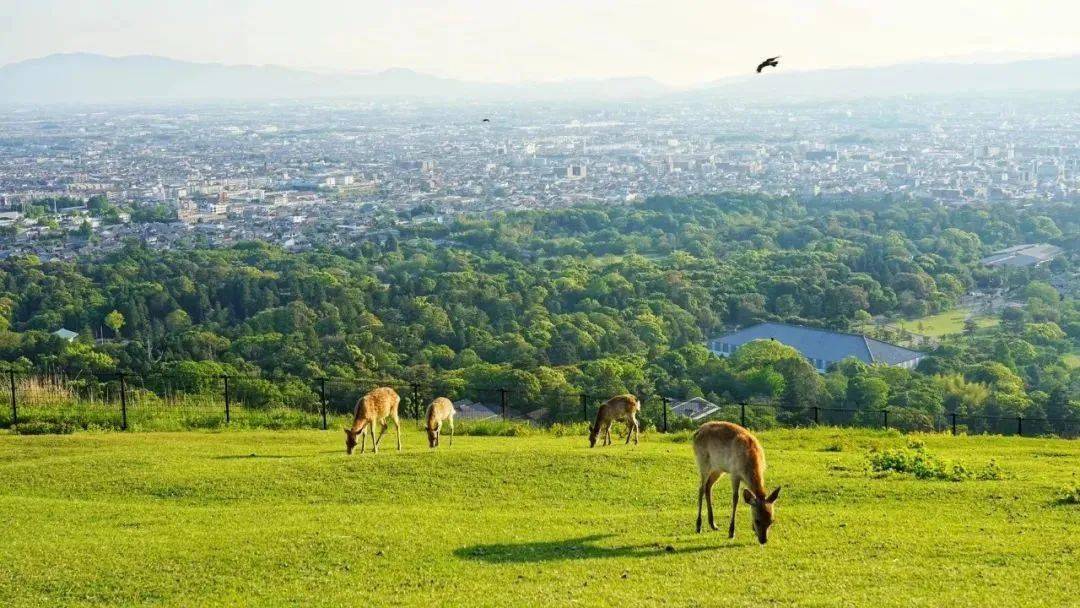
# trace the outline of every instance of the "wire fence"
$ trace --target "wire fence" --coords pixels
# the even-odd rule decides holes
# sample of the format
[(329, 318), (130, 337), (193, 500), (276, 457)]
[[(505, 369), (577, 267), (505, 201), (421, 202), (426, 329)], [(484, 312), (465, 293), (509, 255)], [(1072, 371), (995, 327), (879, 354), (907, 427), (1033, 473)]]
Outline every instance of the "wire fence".
[[(332, 424), (348, 424), (357, 401), (369, 390), (382, 386), (393, 388), (401, 397), (399, 415), (420, 425), (429, 402), (440, 395), (452, 399), (457, 411), (456, 420), (468, 423), (502, 421), (541, 426), (592, 421), (601, 403), (611, 395), (594, 395), (582, 392), (538, 390), (534, 388), (475, 386), (456, 378), (443, 381), (422, 381), (385, 378), (269, 378), (235, 375), (207, 375), (169, 371), (143, 373), (70, 371), (28, 371), (11, 368), (0, 370), (7, 389), (8, 407), (0, 407), (0, 427), (63, 425), (84, 429), (163, 430), (238, 427), (279, 429), (292, 428), (328, 429)], [(811, 406), (791, 407), (765, 402), (727, 402), (715, 404), (699, 399), (676, 398), (640, 386), (635, 392), (643, 405), (638, 417), (644, 427), (663, 432), (692, 429), (709, 420), (728, 420), (749, 428), (821, 426), (890, 428), (901, 430), (1034, 436), (1051, 435), (1080, 437), (1080, 419), (1036, 417), (1017, 415), (984, 416), (959, 412), (928, 412), (912, 408), (864, 409)]]

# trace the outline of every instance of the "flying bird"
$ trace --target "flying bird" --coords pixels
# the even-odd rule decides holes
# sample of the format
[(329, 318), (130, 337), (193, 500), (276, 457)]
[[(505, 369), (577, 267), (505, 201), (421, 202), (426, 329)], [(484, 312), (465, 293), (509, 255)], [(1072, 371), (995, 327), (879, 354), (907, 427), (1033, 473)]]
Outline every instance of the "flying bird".
[(489, 123), (490, 121), (490, 119), (489, 118), (485, 118), (481, 121), (484, 123)]
[(765, 60), (756, 67), (756, 72), (760, 74), (765, 67), (777, 67), (780, 56), (775, 56), (777, 57), (772, 57)]

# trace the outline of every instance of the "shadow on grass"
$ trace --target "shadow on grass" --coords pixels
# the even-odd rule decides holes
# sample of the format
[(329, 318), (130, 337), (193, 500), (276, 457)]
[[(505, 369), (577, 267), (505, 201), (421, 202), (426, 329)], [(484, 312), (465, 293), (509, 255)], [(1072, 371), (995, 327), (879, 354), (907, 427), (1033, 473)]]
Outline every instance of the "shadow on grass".
[(252, 454), (236, 455), (224, 455), (211, 457), (212, 459), (219, 460), (239, 460), (262, 459), (286, 459), (303, 458), (303, 455), (286, 455), (260, 454), (250, 453)]
[(734, 544), (718, 544), (714, 545), (676, 548), (670, 545), (665, 546), (656, 544), (630, 545), (611, 547), (600, 546), (594, 543), (603, 539), (610, 538), (611, 534), (599, 534), (570, 539), (541, 542), (470, 545), (456, 549), (453, 554), (459, 558), (496, 564), (521, 563), (628, 557), (641, 558), (694, 553), (738, 546)]

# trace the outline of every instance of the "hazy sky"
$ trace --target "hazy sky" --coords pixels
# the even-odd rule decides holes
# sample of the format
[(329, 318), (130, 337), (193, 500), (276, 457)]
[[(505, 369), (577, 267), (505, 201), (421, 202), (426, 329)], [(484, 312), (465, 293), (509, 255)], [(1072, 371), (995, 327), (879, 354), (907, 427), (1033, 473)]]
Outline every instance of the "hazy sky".
[(644, 75), (675, 84), (690, 84), (748, 71), (761, 57), (782, 53), (785, 69), (872, 65), (938, 57), (1003, 57), (1080, 54), (1080, 3), (1076, 0), (535, 0), (454, 0), (436, 1), (395, 0), (0, 0), (0, 64), (61, 52), (93, 52), (111, 55), (154, 54), (187, 60), (282, 65), (336, 70), (371, 70), (399, 67), (463, 79), (508, 81)]

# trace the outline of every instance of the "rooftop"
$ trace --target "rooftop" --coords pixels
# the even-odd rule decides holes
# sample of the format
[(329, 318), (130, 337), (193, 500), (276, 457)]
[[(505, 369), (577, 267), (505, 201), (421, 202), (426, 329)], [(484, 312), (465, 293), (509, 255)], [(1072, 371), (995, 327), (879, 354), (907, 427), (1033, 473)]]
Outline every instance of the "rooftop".
[(1063, 252), (1062, 248), (1048, 244), (1023, 244), (1000, 250), (981, 260), (982, 264), (993, 267), (1000, 266), (1020, 267), (1040, 265), (1053, 259)]
[(724, 343), (736, 347), (755, 340), (775, 340), (792, 347), (808, 358), (828, 362), (834, 362), (853, 357), (869, 364), (879, 363), (891, 365), (903, 364), (920, 358), (923, 353), (861, 335), (831, 331), (817, 328), (769, 322), (747, 327), (713, 340), (711, 344)]

